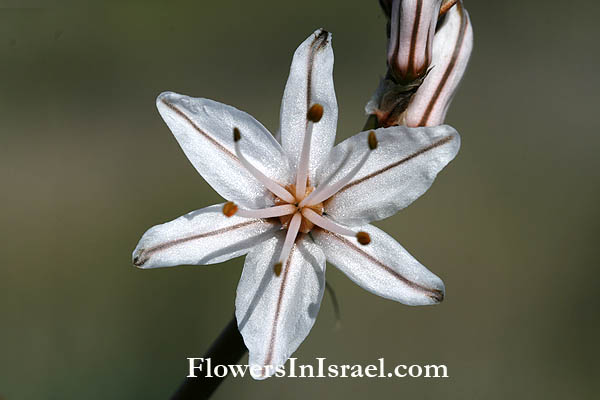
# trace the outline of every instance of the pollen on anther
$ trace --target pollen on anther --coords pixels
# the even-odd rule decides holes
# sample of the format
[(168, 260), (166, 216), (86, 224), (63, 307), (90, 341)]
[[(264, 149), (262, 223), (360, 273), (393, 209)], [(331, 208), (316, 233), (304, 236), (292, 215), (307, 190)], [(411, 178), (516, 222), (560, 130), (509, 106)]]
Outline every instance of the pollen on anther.
[(236, 204), (230, 201), (225, 203), (222, 210), (224, 215), (229, 218), (230, 217), (234, 215), (238, 210), (238, 208)]
[(282, 271), (282, 264), (283, 263), (279, 262), (274, 265), (274, 272), (277, 277), (279, 277)]
[(362, 245), (368, 245), (371, 241), (370, 235), (367, 232), (361, 231), (356, 234), (356, 238), (358, 242)]
[(377, 148), (378, 144), (378, 142), (376, 136), (375, 131), (371, 130), (368, 135), (368, 143), (370, 150), (374, 150)]
[(307, 119), (312, 122), (316, 123), (320, 121), (323, 115), (324, 110), (322, 105), (321, 105), (317, 103), (311, 106), (307, 113)]
[(236, 127), (234, 127), (233, 132), (234, 142), (236, 142), (240, 140), (241, 138), (241, 134), (240, 130)]

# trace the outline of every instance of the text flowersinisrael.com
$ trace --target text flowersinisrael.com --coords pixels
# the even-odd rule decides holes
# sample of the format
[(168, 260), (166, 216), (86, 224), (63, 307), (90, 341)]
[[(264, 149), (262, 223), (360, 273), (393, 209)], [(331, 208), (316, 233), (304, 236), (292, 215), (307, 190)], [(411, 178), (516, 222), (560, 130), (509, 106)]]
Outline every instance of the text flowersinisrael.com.
[[(326, 358), (316, 358), (315, 364), (298, 364), (296, 358), (290, 358), (287, 364), (276, 368), (272, 366), (264, 367), (256, 365), (238, 364), (224, 365), (218, 364), (214, 365), (210, 358), (188, 358), (188, 377), (192, 378), (200, 376), (205, 376), (209, 378), (216, 377), (221, 378), (226, 376), (241, 377), (248, 375), (271, 375), (271, 371), (275, 370), (274, 377), (307, 378), (417, 378), (449, 378), (447, 365), (440, 365), (397, 364), (388, 369), (385, 364), (384, 358), (378, 358), (378, 363), (366, 365), (354, 364), (328, 364)], [(265, 372), (263, 368), (271, 369)]]

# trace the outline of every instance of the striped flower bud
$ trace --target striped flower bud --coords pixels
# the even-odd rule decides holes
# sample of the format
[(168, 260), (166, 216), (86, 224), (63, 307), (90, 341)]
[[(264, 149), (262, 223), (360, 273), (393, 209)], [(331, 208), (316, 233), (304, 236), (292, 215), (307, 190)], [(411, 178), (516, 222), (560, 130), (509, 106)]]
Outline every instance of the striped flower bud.
[(391, 74), (398, 83), (411, 83), (425, 75), (432, 60), (432, 48), (436, 25), (440, 11), (442, 0), (394, 0), (391, 5), (390, 26), (387, 59)]
[(440, 19), (433, 43), (431, 69), (421, 85), (412, 98), (404, 115), (404, 124), (412, 127), (423, 126), (434, 126), (443, 124), (449, 106), (466, 68), (471, 53), (473, 42), (473, 35), (472, 26), (467, 12), (459, 1)]

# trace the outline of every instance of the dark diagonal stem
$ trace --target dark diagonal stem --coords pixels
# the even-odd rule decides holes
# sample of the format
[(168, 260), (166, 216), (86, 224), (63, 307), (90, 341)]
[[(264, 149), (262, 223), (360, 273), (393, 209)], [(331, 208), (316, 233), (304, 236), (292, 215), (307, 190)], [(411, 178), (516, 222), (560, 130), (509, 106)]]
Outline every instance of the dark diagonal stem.
[(202, 369), (195, 369), (196, 378), (187, 377), (170, 400), (180, 400), (193, 399), (195, 400), (208, 399), (218, 387), (227, 375), (223, 377), (216, 377), (213, 373), (211, 378), (205, 376), (207, 372), (206, 360), (210, 358), (212, 366), (223, 365), (238, 364), (240, 359), (246, 354), (247, 350), (237, 326), (236, 318), (233, 317), (203, 357)]

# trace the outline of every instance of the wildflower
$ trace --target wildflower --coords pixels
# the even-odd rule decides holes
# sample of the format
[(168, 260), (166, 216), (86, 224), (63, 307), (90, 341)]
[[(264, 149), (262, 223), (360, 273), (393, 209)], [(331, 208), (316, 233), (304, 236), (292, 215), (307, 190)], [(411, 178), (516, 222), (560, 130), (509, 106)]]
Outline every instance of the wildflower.
[(362, 287), (378, 295), (410, 305), (426, 305), (441, 302), (444, 296), (444, 283), (423, 266), (389, 235), (369, 223), (392, 215), (412, 202), (429, 188), (437, 174), (458, 152), (460, 141), (458, 133), (449, 126), (413, 129), (398, 127), (361, 132), (334, 147), (338, 111), (332, 76), (333, 56), (330, 33), (319, 29), (299, 46), (294, 55), (281, 106), (280, 140), (276, 140), (262, 125), (249, 115), (232, 107), (202, 98), (193, 98), (169, 92), (161, 94), (156, 101), (158, 109), (190, 161), (203, 177), (227, 202), (198, 210), (161, 225), (154, 226), (145, 233), (133, 253), (133, 263), (142, 269), (188, 264), (203, 265), (216, 263), (247, 254), (235, 301), (238, 327), (249, 350), (249, 364), (262, 367), (253, 376), (259, 380), (268, 377), (291, 356), (308, 334), (315, 321), (325, 289), (325, 268), (327, 259)]

